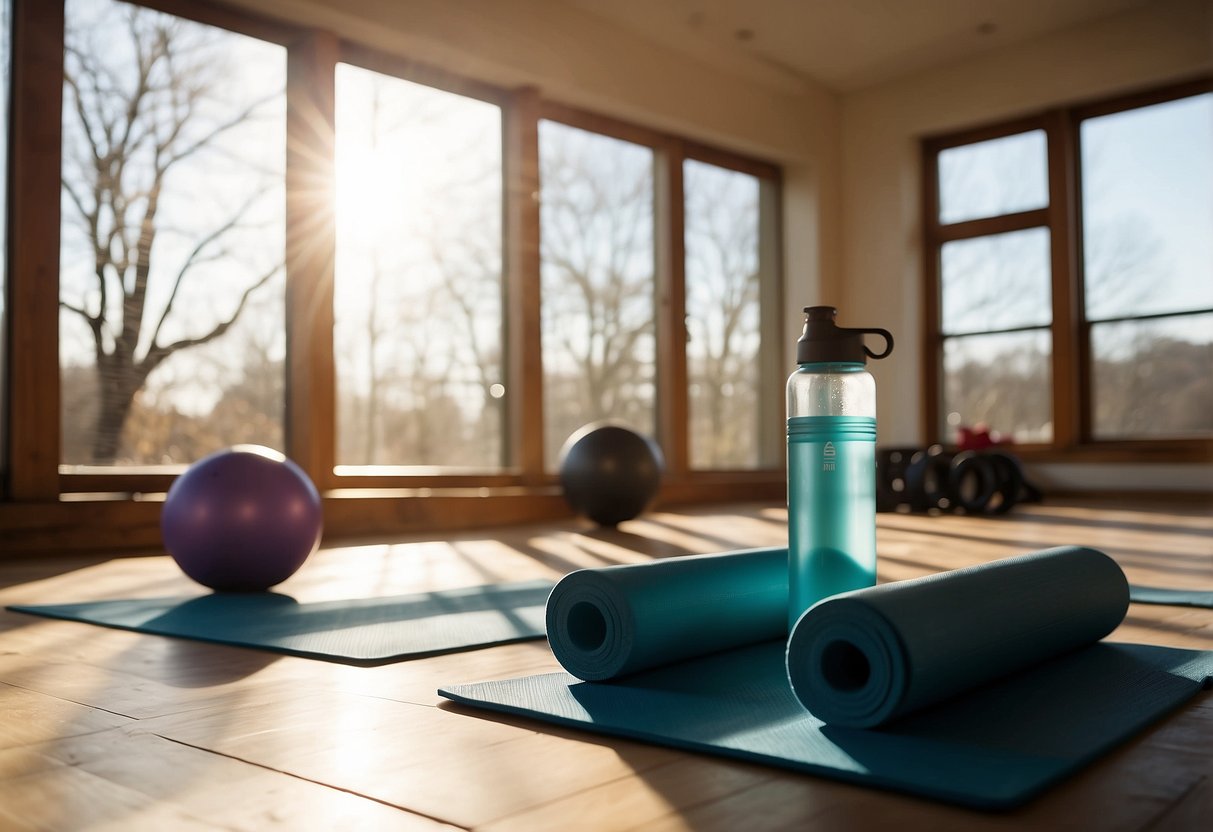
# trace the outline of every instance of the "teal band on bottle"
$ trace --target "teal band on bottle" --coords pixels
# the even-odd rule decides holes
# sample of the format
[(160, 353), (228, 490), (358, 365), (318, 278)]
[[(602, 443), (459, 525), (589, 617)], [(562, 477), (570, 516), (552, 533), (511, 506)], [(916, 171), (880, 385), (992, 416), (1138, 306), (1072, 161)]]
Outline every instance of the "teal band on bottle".
[(788, 421), (789, 619), (793, 624), (803, 611), (825, 597), (875, 584), (875, 491), (874, 487), (876, 420), (872, 417), (842, 416), (789, 417)]
[(795, 442), (836, 441), (875, 441), (876, 433), (876, 421), (873, 417), (857, 416), (812, 416), (808, 417), (792, 417), (787, 420), (787, 432), (789, 441)]

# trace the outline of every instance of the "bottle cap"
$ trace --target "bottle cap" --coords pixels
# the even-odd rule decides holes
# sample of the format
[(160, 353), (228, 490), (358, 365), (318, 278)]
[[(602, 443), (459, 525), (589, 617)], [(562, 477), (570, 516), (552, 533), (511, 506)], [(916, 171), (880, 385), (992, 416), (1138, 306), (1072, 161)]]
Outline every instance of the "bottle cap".
[[(805, 321), (803, 332), (797, 343), (797, 360), (798, 364), (815, 363), (866, 363), (866, 358), (881, 359), (889, 355), (893, 348), (893, 336), (886, 330), (877, 328), (865, 329), (840, 328), (835, 324), (836, 308), (828, 306), (804, 307)], [(877, 354), (866, 346), (863, 339), (864, 334), (877, 334), (885, 339), (885, 349)]]

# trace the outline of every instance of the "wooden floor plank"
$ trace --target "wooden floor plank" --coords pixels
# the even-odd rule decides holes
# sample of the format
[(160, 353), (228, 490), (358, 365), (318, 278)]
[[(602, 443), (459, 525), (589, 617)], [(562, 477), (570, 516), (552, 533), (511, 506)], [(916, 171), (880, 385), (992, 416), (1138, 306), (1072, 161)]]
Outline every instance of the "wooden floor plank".
[(351, 794), (150, 735), (117, 729), (65, 739), (30, 748), (0, 752), (0, 816), (13, 825), (0, 824), (0, 828), (153, 830), (180, 829), (351, 829), (442, 830), (450, 827)]
[(71, 737), (105, 730), (133, 722), (129, 718), (77, 703), (71, 700), (42, 694), (12, 685), (0, 680), (0, 745), (0, 750), (36, 745), (64, 737)]
[[(598, 784), (610, 772), (615, 778), (675, 757), (675, 753), (654, 747), (628, 744), (598, 744), (573, 732), (555, 731), (538, 734), (535, 726), (488, 719), (449, 710), (345, 693), (307, 691), (288, 699), (196, 711), (140, 722), (137, 729), (308, 779), (325, 783), (459, 825), (470, 826)], [(614, 745), (627, 745), (631, 756), (625, 761)]]
[(637, 774), (629, 775), (505, 817), (481, 827), (487, 832), (527, 832), (538, 829), (558, 829), (572, 818), (588, 818), (596, 830), (615, 832), (644, 826), (673, 813), (725, 798), (770, 779), (770, 772), (757, 766), (711, 760), (695, 755), (687, 755)]
[(59, 767), (0, 781), (0, 828), (7, 830), (27, 830), (41, 832), (73, 832), (84, 829), (106, 832), (171, 829), (192, 832), (199, 830), (213, 832), (224, 827), (183, 812), (175, 805), (162, 803), (136, 791), (117, 786), (112, 782), (71, 766)]

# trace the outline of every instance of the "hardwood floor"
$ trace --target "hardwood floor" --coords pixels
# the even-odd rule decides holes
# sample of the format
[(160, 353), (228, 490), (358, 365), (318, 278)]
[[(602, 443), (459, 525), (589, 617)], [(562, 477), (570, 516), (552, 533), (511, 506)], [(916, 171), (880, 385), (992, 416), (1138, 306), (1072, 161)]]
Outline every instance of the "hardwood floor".
[[(436, 696), (437, 686), (559, 669), (543, 641), (362, 668), (38, 618), (4, 610), (0, 623), (0, 830), (267, 829), (699, 829), (878, 828), (979, 830), (1004, 828), (1150, 830), (1206, 829), (1213, 810), (1213, 693), (1197, 701), (1017, 812), (989, 815), (816, 778), (462, 709)], [(572, 569), (678, 554), (784, 543), (784, 509), (759, 503), (653, 512), (612, 532), (570, 522), (327, 546), (279, 590), (303, 601), (392, 595), (490, 582), (559, 576)], [(1068, 542), (1094, 546), (1116, 557), (1134, 583), (1213, 589), (1213, 520), (1208, 505), (1148, 506), (1050, 502), (995, 518), (879, 516), (880, 579), (897, 580)], [(0, 562), (0, 604), (202, 594), (166, 556), (102, 560), (73, 557)], [(1134, 605), (1114, 639), (1213, 650), (1213, 610)]]

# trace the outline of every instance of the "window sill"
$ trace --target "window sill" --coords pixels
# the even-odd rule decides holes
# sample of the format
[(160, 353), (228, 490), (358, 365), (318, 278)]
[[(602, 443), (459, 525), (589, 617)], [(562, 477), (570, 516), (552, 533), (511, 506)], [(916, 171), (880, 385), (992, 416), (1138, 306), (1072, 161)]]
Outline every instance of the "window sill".
[[(539, 485), (432, 487), (346, 488), (323, 491), (326, 541), (359, 537), (438, 532), (544, 521), (573, 516), (554, 478)], [(0, 502), (0, 557), (101, 552), (120, 554), (162, 553), (159, 523), (165, 491), (138, 490), (132, 485), (116, 489), (65, 492), (58, 500), (37, 502)], [(681, 478), (666, 477), (654, 505), (783, 499), (785, 483), (782, 471), (700, 472)]]
[(1122, 464), (1213, 464), (1213, 440), (1196, 440), (1148, 440), (1095, 442), (1065, 447), (1004, 445), (998, 448), (1013, 453), (1027, 463)]

